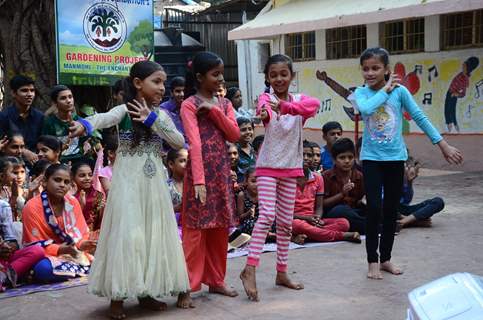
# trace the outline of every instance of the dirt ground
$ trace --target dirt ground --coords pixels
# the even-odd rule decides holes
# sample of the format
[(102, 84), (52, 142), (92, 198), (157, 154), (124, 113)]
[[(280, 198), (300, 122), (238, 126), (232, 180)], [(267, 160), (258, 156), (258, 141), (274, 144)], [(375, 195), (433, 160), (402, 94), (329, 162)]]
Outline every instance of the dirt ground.
[[(407, 295), (409, 291), (430, 281), (451, 273), (463, 271), (483, 275), (483, 234), (480, 229), (483, 224), (483, 190), (482, 186), (483, 172), (448, 174), (448, 172), (423, 170), (424, 177), (420, 177), (416, 182), (416, 201), (438, 195), (446, 200), (446, 209), (433, 218), (433, 227), (429, 229), (405, 229), (397, 236), (392, 260), (403, 267), (406, 272), (401, 276), (385, 275), (384, 281), (367, 280), (364, 244), (341, 243), (323, 247), (295, 250), (290, 252), (289, 267), (292, 277), (304, 282), (305, 290), (296, 291), (274, 287), (274, 277), (275, 255), (271, 253), (263, 255), (258, 274), (258, 285), (262, 300), (257, 303), (250, 302), (245, 298), (238, 275), (245, 262), (245, 258), (230, 259), (228, 263), (227, 282), (235, 287), (241, 294), (236, 298), (227, 298), (202, 292), (195, 297), (196, 309), (179, 310), (174, 307), (174, 298), (167, 299), (169, 310), (162, 313), (147, 312), (138, 308), (134, 300), (126, 303), (129, 319), (265, 319), (334, 319), (383, 320), (404, 319), (408, 302)], [(104, 319), (108, 304), (106, 300), (88, 295), (84, 286), (61, 291), (40, 293), (0, 301), (0, 320), (49, 319), (53, 320), (76, 319)]]

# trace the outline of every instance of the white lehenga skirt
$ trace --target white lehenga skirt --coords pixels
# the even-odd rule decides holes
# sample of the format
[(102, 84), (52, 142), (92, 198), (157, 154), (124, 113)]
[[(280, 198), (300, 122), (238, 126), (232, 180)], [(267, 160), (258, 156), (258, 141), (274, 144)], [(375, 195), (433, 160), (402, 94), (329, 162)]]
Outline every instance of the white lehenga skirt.
[(88, 292), (115, 300), (148, 296), (156, 298), (188, 291), (190, 289), (184, 255), (178, 234), (176, 222), (168, 189), (163, 165), (160, 157), (155, 157), (152, 152), (119, 152), (114, 165), (112, 181), (102, 223), (99, 241), (90, 273)]

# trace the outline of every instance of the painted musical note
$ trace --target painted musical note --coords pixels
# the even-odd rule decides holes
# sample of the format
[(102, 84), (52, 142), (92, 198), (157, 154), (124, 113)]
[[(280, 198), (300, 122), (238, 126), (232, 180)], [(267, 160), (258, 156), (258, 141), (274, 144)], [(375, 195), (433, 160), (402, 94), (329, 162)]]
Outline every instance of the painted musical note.
[(428, 81), (431, 82), (434, 76), (435, 79), (436, 78), (439, 76), (438, 70), (436, 66), (434, 64), (432, 67), (428, 68)]
[(322, 104), (325, 112), (326, 111), (331, 111), (331, 104), (332, 100), (330, 99), (326, 99), (326, 100), (322, 102)]
[(426, 92), (428, 93), (424, 93), (423, 98), (422, 104), (425, 105), (432, 105), (432, 92)]
[(476, 106), (472, 105), (468, 105), (468, 107), (466, 111), (465, 112), (465, 116), (470, 119), (471, 119), (472, 115), (472, 110), (476, 108)]
[(414, 72), (417, 73), (422, 74), (423, 70), (423, 66), (418, 64), (419, 65), (415, 65)]
[(475, 96), (476, 99), (480, 99), (480, 97), (483, 97), (483, 79), (482, 79), (476, 83), (475, 86), (476, 91)]

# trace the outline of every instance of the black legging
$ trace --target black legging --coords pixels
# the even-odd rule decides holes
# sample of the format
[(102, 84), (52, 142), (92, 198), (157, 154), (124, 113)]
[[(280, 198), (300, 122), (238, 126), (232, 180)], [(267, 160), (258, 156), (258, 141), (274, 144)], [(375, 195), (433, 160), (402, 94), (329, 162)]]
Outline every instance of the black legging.
[[(396, 228), (397, 210), (402, 191), (404, 172), (404, 161), (379, 161), (363, 160), (363, 172), (367, 203), (366, 242), (367, 259), (369, 263), (381, 262), (382, 263), (391, 260), (391, 253), (394, 241), (394, 235)], [(380, 241), (380, 247), (378, 236), (379, 226), (381, 218), (382, 213), (382, 229)], [(379, 246), (380, 260), (377, 250)], [(384, 194), (381, 193), (384, 188)]]

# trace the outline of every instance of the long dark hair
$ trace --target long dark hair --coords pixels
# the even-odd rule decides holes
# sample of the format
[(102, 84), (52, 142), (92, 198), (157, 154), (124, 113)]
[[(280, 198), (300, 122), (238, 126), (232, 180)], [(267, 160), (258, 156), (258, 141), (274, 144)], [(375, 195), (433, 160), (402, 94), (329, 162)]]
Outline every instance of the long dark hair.
[(268, 93), (270, 92), (270, 84), (268, 80), (268, 75), (270, 66), (277, 63), (286, 63), (288, 67), (291, 74), (292, 75), (294, 74), (293, 65), (293, 61), (289, 56), (282, 54), (277, 54), (270, 56), (266, 63), (264, 68), (265, 80), (265, 92)]
[(58, 171), (62, 170), (67, 172), (70, 174), (70, 167), (64, 164), (51, 164), (53, 165), (49, 165), (45, 171), (44, 176), (44, 177), (46, 181)]
[(119, 144), (118, 143), (117, 136), (111, 135), (104, 137), (103, 146), (104, 150), (103, 151), (103, 165), (104, 167), (109, 165), (109, 161), (108, 157), (109, 155), (108, 151), (112, 151), (115, 152), (118, 148)]
[(6, 169), (11, 165), (12, 165), (11, 161), (10, 161), (9, 157), (0, 157), (0, 174), (1, 174), (5, 173)]
[(186, 85), (185, 96), (188, 97), (195, 94), (196, 90), (199, 86), (199, 83), (197, 79), (197, 74), (204, 75), (209, 71), (224, 63), (223, 60), (216, 54), (208, 51), (204, 51), (196, 54), (190, 64), (189, 64), (187, 73), (185, 78), (186, 80)]
[[(137, 90), (133, 83), (134, 78), (139, 78), (141, 81), (148, 77), (152, 74), (157, 71), (164, 71), (161, 65), (155, 62), (151, 61), (139, 61), (132, 65), (129, 76), (123, 79), (122, 86), (124, 94), (124, 101), (128, 107), (127, 103), (130, 102), (132, 103), (135, 98), (137, 94)], [(132, 128), (134, 136), (133, 139), (132, 148), (137, 147), (142, 140), (149, 140), (152, 134), (150, 129), (145, 126), (141, 123), (132, 120), (131, 117), (132, 124)]]
[(364, 61), (374, 57), (378, 57), (385, 67), (389, 64), (389, 54), (387, 50), (383, 48), (379, 47), (371, 47), (373, 48), (368, 48), (362, 52), (361, 56), (360, 57), (360, 65), (362, 66)]

